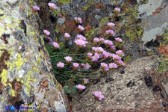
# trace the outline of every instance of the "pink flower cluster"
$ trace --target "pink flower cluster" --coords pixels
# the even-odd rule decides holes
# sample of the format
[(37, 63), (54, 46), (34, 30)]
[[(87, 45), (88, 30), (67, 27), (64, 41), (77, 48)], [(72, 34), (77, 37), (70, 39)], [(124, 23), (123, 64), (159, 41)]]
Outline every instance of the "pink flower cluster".
[(67, 56), (63, 58), (67, 61), (65, 62), (69, 62), (67, 63), (71, 62), (73, 59), (73, 58), (69, 56)]
[(115, 34), (114, 30), (108, 30), (107, 29), (106, 34), (111, 36), (115, 36), (116, 32)]
[(83, 85), (79, 84), (75, 86), (77, 87), (76, 88), (80, 91), (82, 91), (87, 88)]
[(84, 70), (89, 70), (91, 67), (92, 66), (88, 63), (84, 64), (83, 62), (81, 65), (82, 68), (86, 69)]
[(80, 17), (76, 17), (74, 18), (76, 23), (80, 23), (81, 24), (82, 23), (82, 19)]
[(77, 46), (82, 47), (86, 47), (86, 44), (88, 44), (87, 40), (86, 42), (86, 37), (82, 36), (84, 35), (77, 34), (76, 39), (74, 41)]
[(94, 91), (93, 94), (95, 97), (96, 98), (100, 101), (102, 101), (104, 98), (104, 96), (101, 91)]
[(48, 6), (52, 9), (58, 9), (58, 8), (55, 4), (50, 2), (49, 4), (48, 2)]
[(108, 25), (107, 26), (110, 28), (116, 27), (115, 26), (115, 24), (111, 22), (110, 22), (106, 24)]
[(115, 7), (114, 11), (117, 12), (121, 12), (121, 9), (119, 7)]
[(64, 63), (62, 62), (58, 62), (57, 65), (58, 68), (64, 68)]
[(34, 6), (32, 7), (34, 11), (39, 11), (40, 9), (40, 7), (38, 6)]
[(43, 33), (47, 36), (51, 35), (49, 34), (51, 33), (47, 30), (43, 30)]
[(84, 31), (85, 28), (83, 26), (79, 25), (78, 24), (78, 28), (80, 31)]
[(65, 39), (69, 39), (70, 38), (70, 34), (68, 33), (64, 33), (64, 37)]

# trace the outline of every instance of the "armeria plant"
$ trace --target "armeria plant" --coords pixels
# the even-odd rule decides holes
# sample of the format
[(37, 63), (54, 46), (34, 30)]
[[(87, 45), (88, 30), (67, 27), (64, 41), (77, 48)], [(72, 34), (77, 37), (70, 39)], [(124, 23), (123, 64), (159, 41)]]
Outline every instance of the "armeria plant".
[[(54, 72), (56, 76), (57, 79), (60, 80), (63, 85), (66, 92), (70, 94), (72, 91), (68, 90), (69, 86), (75, 85), (77, 86), (72, 86), (79, 90), (79, 92), (80, 92), (86, 89), (86, 84), (90, 83), (89, 82), (89, 78), (91, 74), (96, 72), (97, 71), (102, 73), (100, 74), (106, 74), (108, 71), (116, 69), (121, 66), (125, 66), (125, 64), (122, 59), (123, 55), (124, 57), (124, 52), (120, 49), (119, 49), (121, 45), (123, 40), (119, 37), (115, 35), (118, 33), (114, 30), (116, 26), (114, 22), (110, 21), (106, 24), (104, 25), (108, 28), (107, 29), (104, 33), (97, 37), (93, 37), (91, 40), (86, 38), (85, 33), (85, 28), (83, 24), (82, 19), (81, 17), (74, 17), (74, 21), (76, 25), (76, 30), (77, 28), (78, 32), (75, 37), (74, 37), (67, 32), (63, 33), (62, 35), (64, 39), (64, 43), (60, 41), (61, 42), (57, 42), (50, 38), (50, 32), (44, 28), (43, 32), (45, 36), (45, 39), (49, 41), (49, 47), (48, 45), (49, 52), (51, 56), (51, 60), (53, 64)], [(103, 100), (104, 98), (103, 94), (99, 91), (96, 91), (92, 94), (99, 100)], [(57, 10), (57, 6), (53, 3), (49, 3), (48, 6), (53, 10)], [(116, 17), (120, 12), (120, 8), (116, 7), (114, 11)], [(33, 6), (34, 10), (38, 11), (41, 9), (37, 6)], [(69, 41), (73, 41), (72, 45), (71, 45), (67, 47), (68, 40)], [(81, 83), (81, 79), (83, 80)]]

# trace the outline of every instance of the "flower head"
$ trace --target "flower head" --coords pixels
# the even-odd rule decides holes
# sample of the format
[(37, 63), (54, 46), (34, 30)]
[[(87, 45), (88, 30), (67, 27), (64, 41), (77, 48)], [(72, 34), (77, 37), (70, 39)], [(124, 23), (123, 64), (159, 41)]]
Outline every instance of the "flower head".
[(64, 33), (64, 37), (67, 39), (71, 38), (70, 37), (70, 34), (68, 33)]
[(76, 17), (74, 18), (77, 23), (82, 23), (82, 19), (80, 17)]
[(104, 40), (104, 44), (110, 46), (114, 45), (112, 44), (114, 43), (110, 40)]
[(105, 50), (101, 47), (92, 47), (92, 50), (96, 52), (99, 52), (100, 53), (104, 51)]
[(115, 63), (110, 63), (109, 66), (110, 69), (115, 68), (117, 68), (119, 66)]
[(84, 40), (80, 39), (77, 39), (74, 41), (77, 46), (82, 47), (86, 47), (86, 45), (88, 42)]
[(51, 33), (47, 30), (43, 30), (43, 33), (47, 36), (51, 35), (49, 34)]
[(114, 60), (120, 60), (121, 58), (121, 57), (115, 54), (112, 54), (113, 61)]
[(104, 96), (101, 91), (94, 91), (93, 94), (96, 98), (100, 101), (104, 99)]
[(103, 38), (99, 38), (100, 42), (104, 42), (105, 39)]
[(117, 7), (113, 10), (116, 12), (120, 12), (122, 10), (118, 7)]
[(85, 28), (83, 26), (79, 25), (78, 24), (78, 28), (80, 31), (84, 31)]
[(105, 51), (103, 51), (102, 55), (104, 58), (108, 58), (110, 55), (110, 53)]
[(55, 48), (59, 49), (57, 48), (60, 48), (60, 45), (56, 42), (52, 42), (52, 44)]
[(64, 68), (64, 63), (60, 62), (58, 62), (57, 65), (58, 68)]
[(113, 36), (115, 36), (115, 32), (112, 30), (108, 30), (107, 29), (106, 34)]
[(91, 67), (91, 65), (87, 63), (85, 64), (81, 64), (81, 65), (85, 70), (89, 70)]
[(49, 4), (48, 2), (48, 6), (52, 9), (58, 9), (58, 8), (55, 4), (50, 2)]
[(39, 11), (40, 9), (40, 7), (38, 6), (34, 6), (32, 7), (34, 11)]
[(110, 49), (114, 51), (116, 50), (116, 48), (113, 44), (111, 47), (110, 45)]
[(91, 58), (93, 54), (89, 52), (88, 54), (87, 52), (87, 57), (90, 58)]
[(103, 70), (107, 72), (108, 70), (109, 72), (109, 68), (108, 64), (104, 63), (100, 63), (102, 64), (100, 65)]
[(122, 42), (122, 39), (118, 37), (119, 38), (115, 38), (116, 41), (118, 42)]
[(107, 26), (110, 28), (114, 27), (116, 25), (114, 23), (110, 22), (106, 24), (108, 25)]
[(86, 37), (80, 34), (77, 34), (76, 39), (80, 39), (86, 41)]
[(118, 50), (117, 49), (116, 54), (120, 56), (124, 56), (124, 52), (122, 50)]
[(100, 39), (99, 38), (95, 38), (94, 37), (93, 42), (96, 43), (100, 42)]
[(83, 85), (79, 84), (75, 86), (77, 87), (76, 88), (81, 91), (87, 88)]
[(73, 67), (76, 68), (80, 67), (79, 66), (79, 63), (73, 63)]
[(67, 61), (65, 62), (71, 62), (72, 61), (72, 57), (68, 56), (67, 56), (63, 58)]
[(118, 63), (120, 65), (125, 66), (125, 63), (120, 59), (121, 60), (117, 60), (116, 63)]

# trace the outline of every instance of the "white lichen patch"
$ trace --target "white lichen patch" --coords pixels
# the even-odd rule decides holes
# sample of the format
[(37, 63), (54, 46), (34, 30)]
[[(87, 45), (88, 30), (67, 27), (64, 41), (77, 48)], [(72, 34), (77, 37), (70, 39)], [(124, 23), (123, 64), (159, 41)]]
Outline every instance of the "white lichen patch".
[(166, 28), (168, 28), (168, 22), (164, 23), (163, 25), (156, 28), (152, 29), (148, 31), (144, 31), (144, 33), (142, 39), (144, 42), (145, 43), (153, 39), (154, 40), (155, 40), (157, 35), (159, 35), (163, 34)]
[(148, 0), (148, 3), (147, 4), (143, 4), (139, 6), (138, 10), (140, 14), (144, 14), (145, 12), (146, 16), (148, 16), (152, 15), (153, 11), (154, 13), (156, 9), (159, 8), (159, 7), (161, 4), (163, 0)]

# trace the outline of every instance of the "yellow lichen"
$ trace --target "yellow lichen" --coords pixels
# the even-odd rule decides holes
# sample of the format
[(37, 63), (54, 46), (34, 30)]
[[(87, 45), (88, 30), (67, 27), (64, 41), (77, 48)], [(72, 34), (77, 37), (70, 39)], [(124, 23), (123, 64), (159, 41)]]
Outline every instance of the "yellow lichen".
[(25, 86), (24, 90), (25, 88), (25, 92), (27, 95), (31, 95), (30, 94), (31, 87), (30, 82), (34, 83), (32, 82), (36, 82), (36, 79), (32, 78), (31, 76), (33, 72), (32, 70), (29, 70), (25, 77), (26, 79), (26, 81), (21, 80), (21, 82), (25, 82), (22, 84)]
[(18, 69), (20, 69), (24, 62), (23, 57), (22, 59), (21, 54), (18, 54), (17, 59), (15, 62), (17, 70)]
[(8, 73), (7, 75), (7, 70), (3, 69), (1, 75), (1, 81), (4, 86), (7, 86), (7, 82), (6, 84), (8, 77), (7, 78)]
[(10, 90), (10, 94), (13, 98), (16, 94), (16, 91), (12, 89)]

